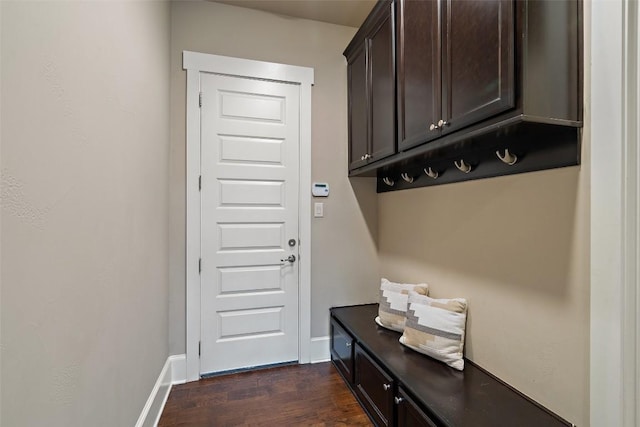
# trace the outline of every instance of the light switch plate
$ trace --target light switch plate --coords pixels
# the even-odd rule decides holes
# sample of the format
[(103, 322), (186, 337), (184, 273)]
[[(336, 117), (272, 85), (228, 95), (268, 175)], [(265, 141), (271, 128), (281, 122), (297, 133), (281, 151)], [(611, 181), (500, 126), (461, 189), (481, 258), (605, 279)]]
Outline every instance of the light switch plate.
[(319, 203), (314, 203), (314, 217), (319, 218), (323, 217), (324, 215), (324, 203)]

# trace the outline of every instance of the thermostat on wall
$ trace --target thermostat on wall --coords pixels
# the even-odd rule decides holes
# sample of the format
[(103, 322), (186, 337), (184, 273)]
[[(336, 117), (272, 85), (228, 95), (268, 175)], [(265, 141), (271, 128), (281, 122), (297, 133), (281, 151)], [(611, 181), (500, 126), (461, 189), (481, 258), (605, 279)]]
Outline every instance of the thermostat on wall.
[(312, 195), (315, 197), (328, 197), (329, 193), (329, 184), (327, 183), (314, 182), (312, 185)]

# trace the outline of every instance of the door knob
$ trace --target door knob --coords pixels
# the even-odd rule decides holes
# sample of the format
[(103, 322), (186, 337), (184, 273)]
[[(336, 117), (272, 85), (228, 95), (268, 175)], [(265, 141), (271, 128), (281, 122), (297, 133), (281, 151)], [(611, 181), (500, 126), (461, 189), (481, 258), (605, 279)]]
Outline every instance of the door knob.
[(433, 131), (438, 129), (438, 126), (432, 123), (429, 128), (430, 131)]
[(284, 262), (288, 262), (292, 263), (296, 261), (296, 259), (295, 255), (289, 255), (287, 258), (281, 259), (281, 262), (286, 263)]
[(396, 404), (399, 404), (403, 402), (405, 400), (401, 397), (395, 397), (394, 400)]
[(389, 384), (383, 384), (383, 387), (384, 391), (388, 391), (391, 387), (391, 385)]
[(449, 124), (448, 122), (441, 119), (438, 122), (438, 127), (442, 128), (443, 127)]

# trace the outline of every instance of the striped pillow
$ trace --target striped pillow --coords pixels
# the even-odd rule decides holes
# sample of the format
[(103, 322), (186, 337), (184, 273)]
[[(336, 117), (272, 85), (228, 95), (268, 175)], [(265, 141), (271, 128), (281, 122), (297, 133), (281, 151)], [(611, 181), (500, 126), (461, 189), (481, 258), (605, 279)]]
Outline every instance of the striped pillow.
[(458, 370), (463, 370), (464, 366), (463, 352), (467, 309), (467, 301), (461, 298), (451, 299), (435, 299), (410, 291), (408, 299), (407, 319), (404, 332), (400, 340), (403, 345), (441, 361)]
[(408, 295), (411, 290), (417, 294), (428, 295), (428, 284), (403, 284), (391, 282), (383, 277), (381, 280), (379, 304), (379, 314), (375, 320), (379, 325), (392, 330), (403, 332), (405, 323), (408, 300)]

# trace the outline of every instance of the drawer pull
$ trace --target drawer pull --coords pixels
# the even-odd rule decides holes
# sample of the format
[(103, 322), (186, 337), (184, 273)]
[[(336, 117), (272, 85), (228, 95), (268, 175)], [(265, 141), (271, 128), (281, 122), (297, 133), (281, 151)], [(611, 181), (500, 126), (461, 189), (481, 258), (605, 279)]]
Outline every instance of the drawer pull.
[(403, 402), (405, 400), (401, 397), (395, 397), (394, 400), (396, 404), (399, 404)]
[(352, 344), (351, 342), (346, 342), (346, 347), (349, 348), (353, 345)]
[(383, 384), (383, 388), (386, 392), (387, 391), (391, 388), (391, 385), (389, 384)]

